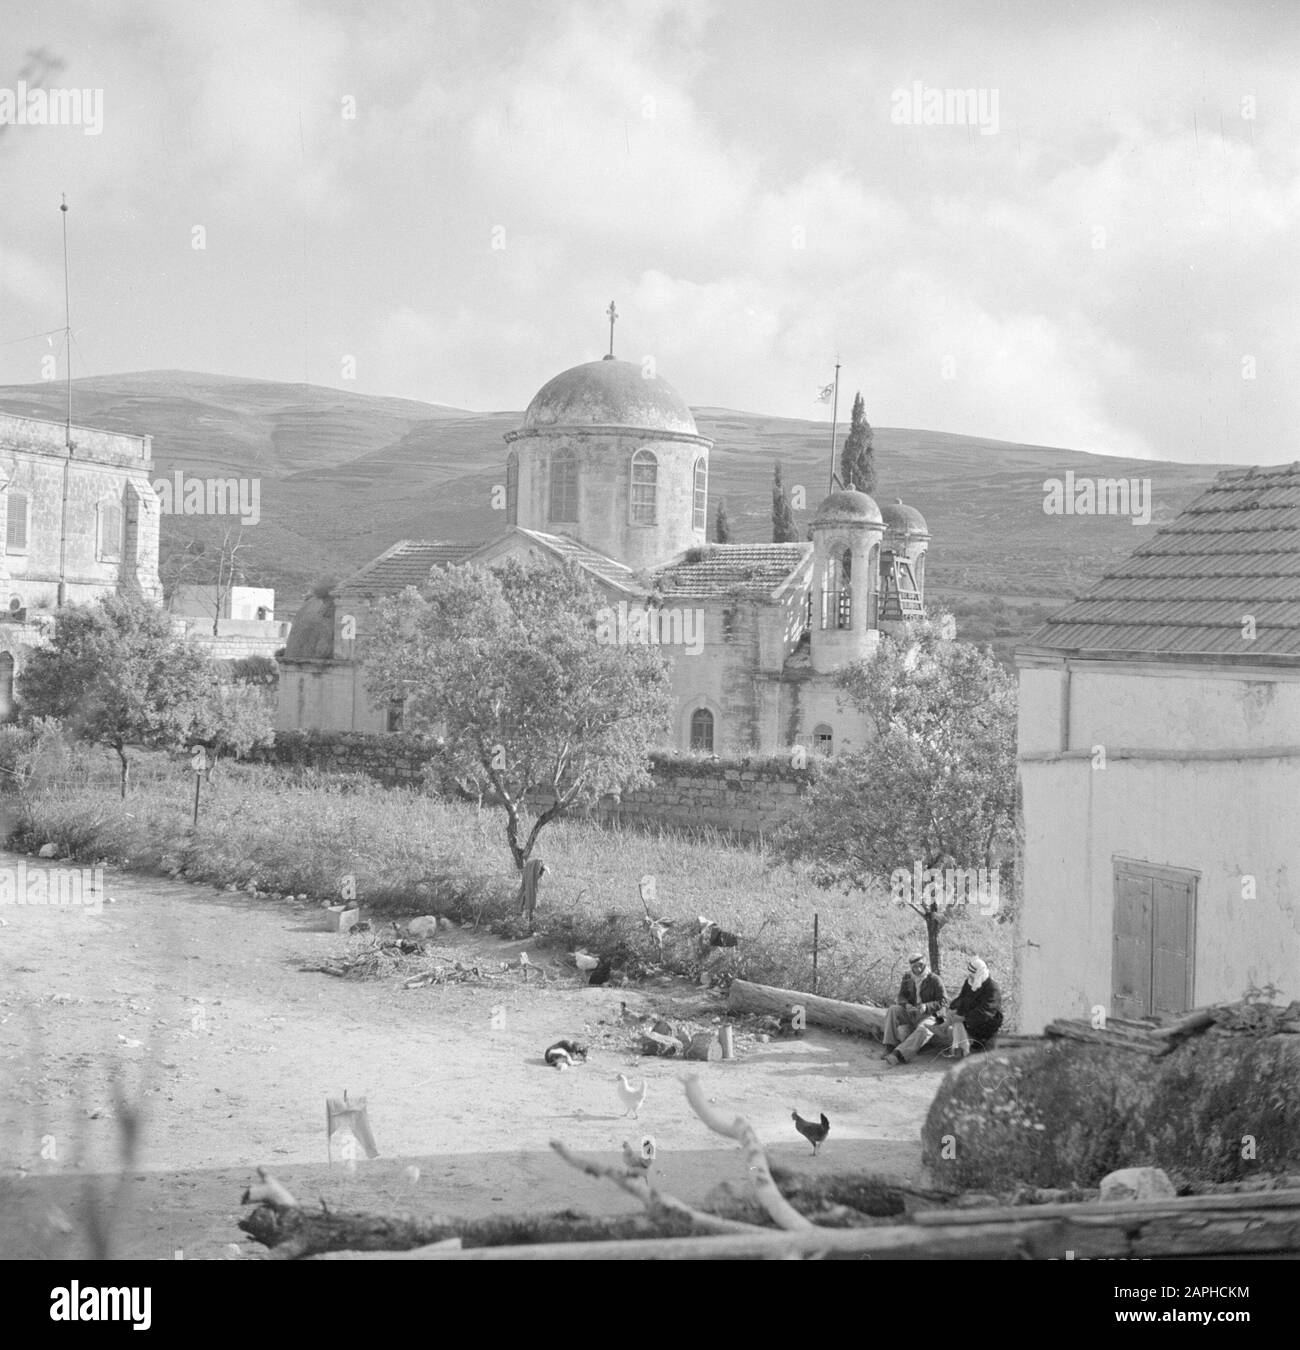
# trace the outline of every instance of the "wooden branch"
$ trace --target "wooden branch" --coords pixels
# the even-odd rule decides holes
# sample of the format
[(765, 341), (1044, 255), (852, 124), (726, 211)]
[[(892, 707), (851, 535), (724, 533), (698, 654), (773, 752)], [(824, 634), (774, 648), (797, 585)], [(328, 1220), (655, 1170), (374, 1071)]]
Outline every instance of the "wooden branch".
[(684, 1084), (688, 1101), (702, 1121), (714, 1132), (740, 1143), (758, 1200), (779, 1227), (790, 1232), (805, 1232), (813, 1229), (814, 1225), (790, 1205), (781, 1194), (771, 1174), (764, 1149), (753, 1128), (743, 1117), (737, 1116), (729, 1120), (709, 1106), (697, 1076), (689, 1075)]
[(624, 1170), (596, 1163), (577, 1157), (561, 1141), (551, 1140), (551, 1147), (569, 1165), (594, 1178), (610, 1180), (622, 1190), (640, 1201), (653, 1219), (681, 1218), (715, 1233), (752, 1234), (767, 1231), (757, 1226), (724, 1218), (697, 1210), (672, 1196), (653, 1187), (645, 1176), (631, 1176)]
[(915, 1217), (914, 1224), (851, 1229), (824, 1229), (811, 1225), (805, 1230), (660, 1239), (642, 1239), (430, 1250), (428, 1260), (701, 1260), (786, 1259), (822, 1255), (881, 1260), (982, 1260), (1065, 1259), (1068, 1251), (1077, 1259), (1268, 1254), (1278, 1256), (1300, 1249), (1300, 1191), (1252, 1196), (1254, 1207), (1222, 1204), (1239, 1197), (1196, 1197), (1197, 1201), (1219, 1201), (1218, 1205), (1179, 1200), (1007, 1208)]

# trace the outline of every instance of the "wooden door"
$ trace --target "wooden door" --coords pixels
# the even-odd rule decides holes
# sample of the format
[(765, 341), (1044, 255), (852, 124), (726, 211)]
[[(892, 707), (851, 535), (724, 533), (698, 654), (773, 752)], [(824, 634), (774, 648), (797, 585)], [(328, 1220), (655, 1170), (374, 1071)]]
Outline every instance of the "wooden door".
[(1114, 865), (1115, 904), (1113, 930), (1111, 1015), (1124, 1018), (1141, 1018), (1186, 1012), (1192, 1007), (1194, 990), (1196, 872), (1116, 858)]

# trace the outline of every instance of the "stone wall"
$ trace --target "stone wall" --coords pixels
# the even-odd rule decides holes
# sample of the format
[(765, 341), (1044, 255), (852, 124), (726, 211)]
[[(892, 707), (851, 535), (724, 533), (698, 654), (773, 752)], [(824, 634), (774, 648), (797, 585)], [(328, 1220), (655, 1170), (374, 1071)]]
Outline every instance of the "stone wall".
[[(651, 754), (654, 785), (623, 794), (621, 799), (607, 798), (592, 813), (593, 819), (632, 827), (662, 825), (685, 829), (705, 826), (748, 840), (769, 833), (794, 814), (817, 769), (814, 757), (804, 769), (795, 769), (786, 758), (755, 757), (737, 760), (719, 760), (666, 753)], [(365, 774), (388, 785), (419, 786), (433, 754), (431, 741), (408, 734), (376, 735), (370, 733), (278, 731), (274, 746), (262, 757), (273, 762), (313, 766), (328, 772)]]

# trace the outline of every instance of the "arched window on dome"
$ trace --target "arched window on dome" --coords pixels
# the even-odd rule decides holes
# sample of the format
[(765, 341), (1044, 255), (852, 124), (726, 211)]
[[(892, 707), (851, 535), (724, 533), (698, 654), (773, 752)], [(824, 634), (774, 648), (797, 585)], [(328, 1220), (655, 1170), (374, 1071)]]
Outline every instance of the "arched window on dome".
[(507, 524), (514, 527), (518, 524), (518, 503), (519, 459), (516, 452), (511, 451), (507, 459), (506, 488), (506, 502)]
[(630, 523), (634, 525), (654, 525), (657, 521), (657, 459), (653, 452), (641, 448), (632, 455), (631, 466)]
[(713, 713), (708, 708), (699, 708), (692, 713), (690, 725), (690, 750), (711, 753), (714, 749), (714, 732), (715, 722)]
[(693, 530), (703, 533), (707, 527), (707, 467), (705, 459), (702, 455), (695, 462), (694, 475)]
[(551, 456), (549, 522), (554, 523), (575, 523), (578, 517), (577, 466), (576, 456), (572, 450), (563, 447)]

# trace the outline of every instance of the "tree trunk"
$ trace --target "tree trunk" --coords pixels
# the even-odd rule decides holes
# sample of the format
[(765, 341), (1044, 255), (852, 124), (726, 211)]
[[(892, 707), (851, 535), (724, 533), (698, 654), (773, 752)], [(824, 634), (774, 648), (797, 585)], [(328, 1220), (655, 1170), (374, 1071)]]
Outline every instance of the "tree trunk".
[(129, 760), (123, 747), (119, 746), (115, 748), (120, 761), (120, 798), (126, 800), (129, 775)]
[(727, 1006), (729, 1011), (738, 1012), (771, 1013), (779, 1016), (787, 1012), (791, 1004), (800, 1004), (806, 1009), (807, 1022), (879, 1038), (883, 1033), (886, 1010), (868, 1005), (857, 1004), (801, 992), (765, 986), (738, 979), (731, 983)]
[(933, 906), (925, 915), (929, 962), (932, 972), (937, 976), (941, 976), (940, 960), (939, 933), (944, 921)]

